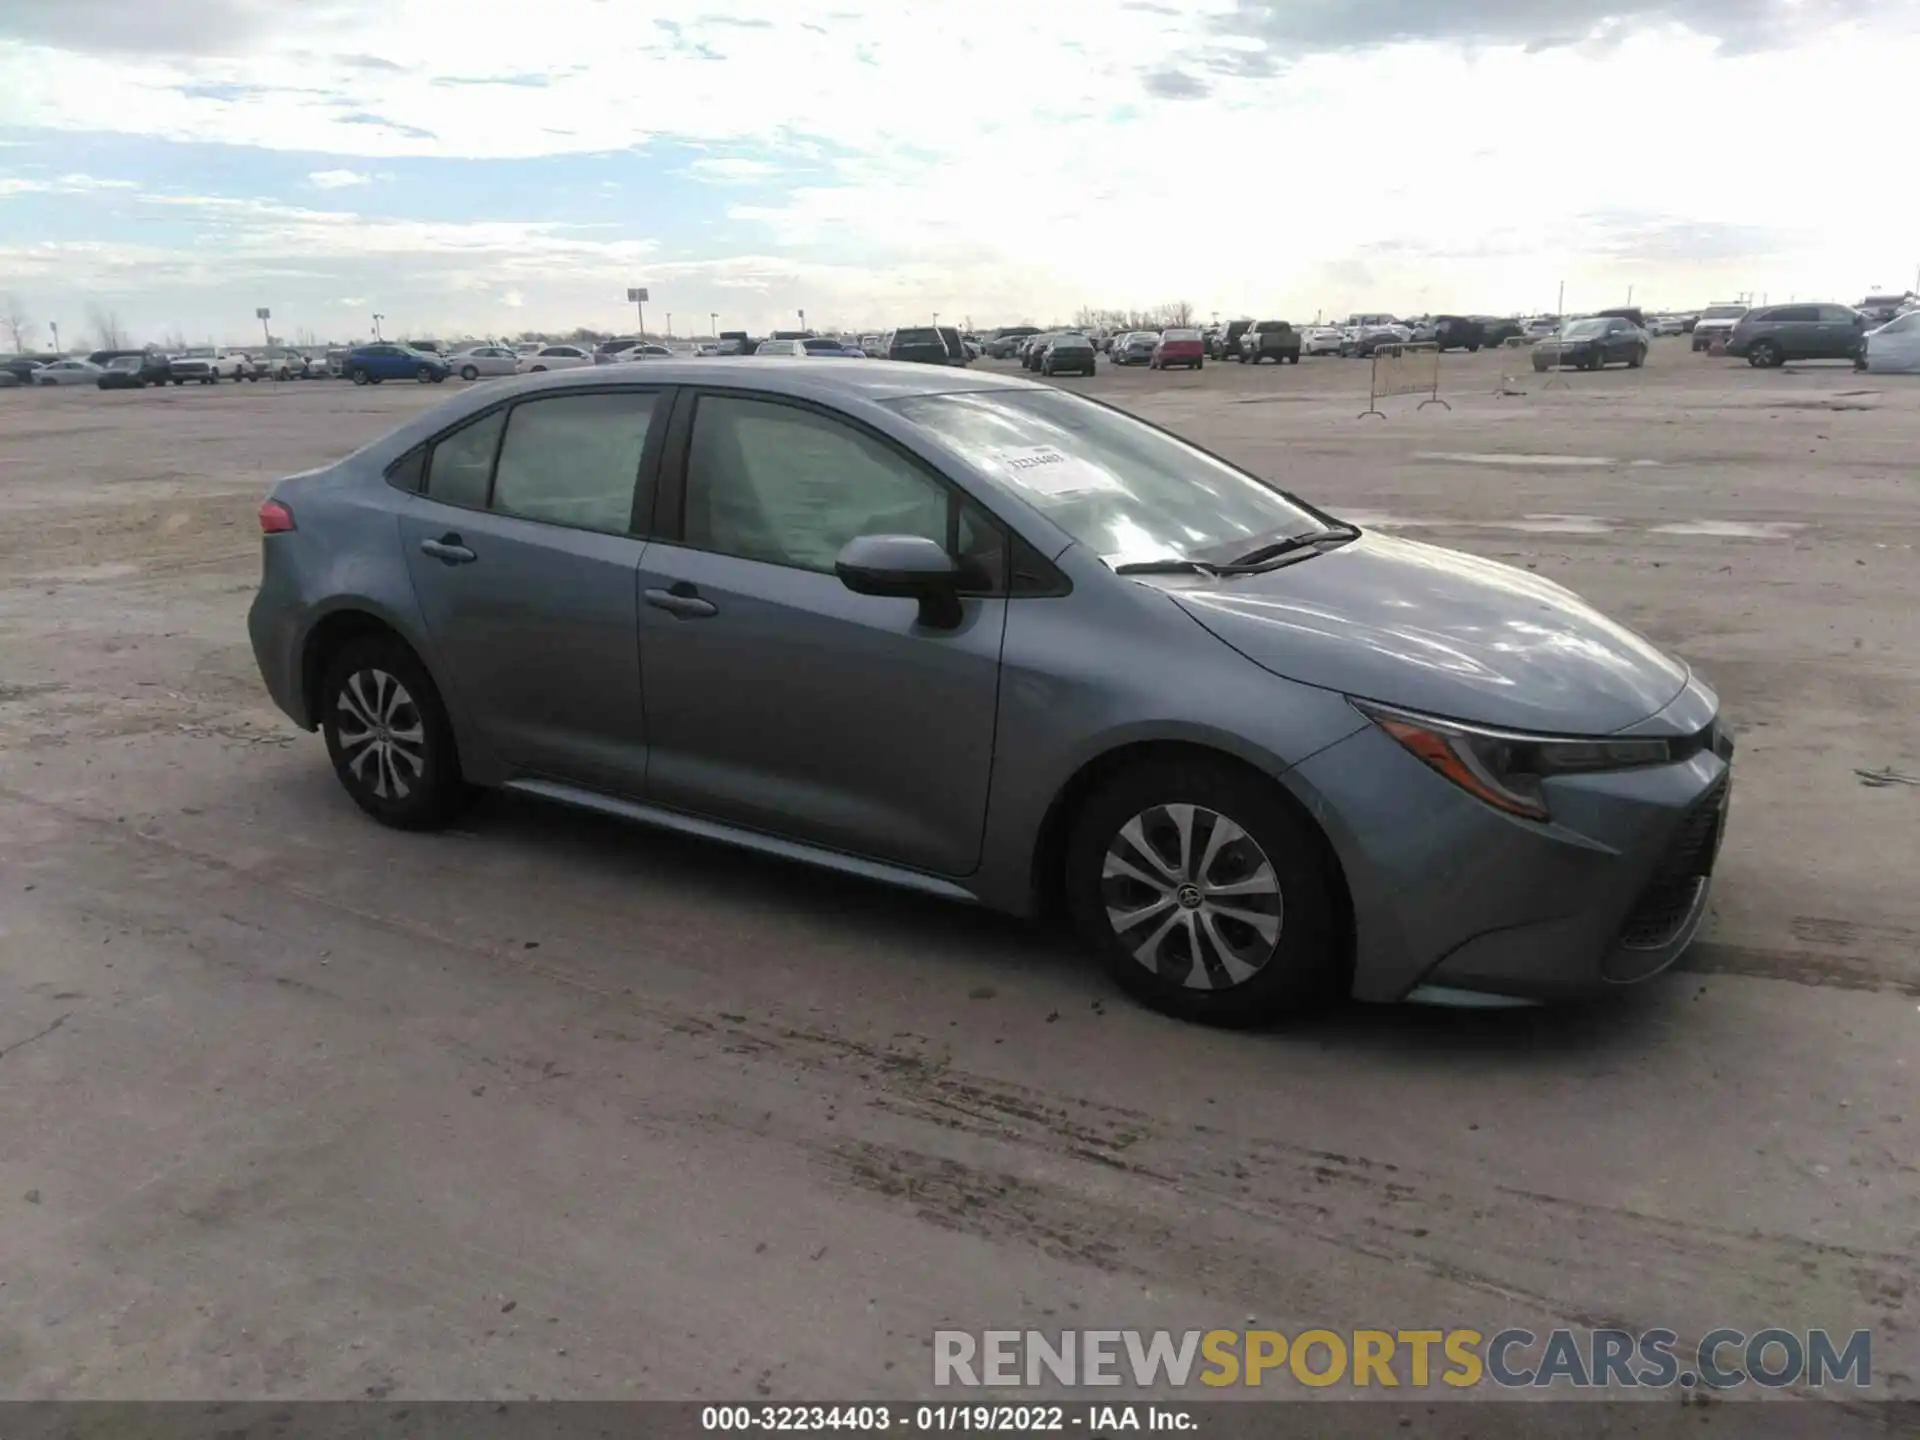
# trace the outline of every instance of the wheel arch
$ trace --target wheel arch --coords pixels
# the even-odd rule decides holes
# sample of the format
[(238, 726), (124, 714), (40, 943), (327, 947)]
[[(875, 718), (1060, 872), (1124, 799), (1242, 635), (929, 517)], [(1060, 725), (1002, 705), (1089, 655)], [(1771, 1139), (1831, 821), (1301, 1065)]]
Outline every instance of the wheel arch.
[(1181, 759), (1201, 760), (1240, 771), (1289, 809), (1313, 838), (1332, 887), (1331, 900), (1337, 926), (1341, 963), (1350, 969), (1354, 953), (1355, 919), (1349, 883), (1339, 854), (1324, 826), (1297, 792), (1275, 774), (1226, 749), (1195, 740), (1158, 738), (1131, 741), (1109, 748), (1086, 760), (1056, 792), (1038, 827), (1029, 869), (1033, 914), (1047, 924), (1059, 924), (1065, 917), (1065, 864), (1070, 837), (1081, 810), (1102, 785), (1135, 765)]
[(399, 625), (370, 606), (350, 602), (326, 613), (310, 628), (302, 643), (298, 675), (300, 705), (311, 727), (319, 726), (319, 692), (328, 666), (346, 645), (365, 638), (388, 638), (406, 647), (432, 682), (443, 707), (448, 694), (429, 656)]

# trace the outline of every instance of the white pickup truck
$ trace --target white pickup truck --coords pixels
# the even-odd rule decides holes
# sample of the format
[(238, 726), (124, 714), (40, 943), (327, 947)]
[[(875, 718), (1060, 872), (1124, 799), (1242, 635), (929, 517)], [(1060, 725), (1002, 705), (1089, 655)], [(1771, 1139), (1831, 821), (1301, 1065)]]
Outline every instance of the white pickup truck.
[(176, 386), (191, 381), (212, 385), (222, 380), (241, 380), (251, 367), (243, 352), (204, 348), (188, 349), (169, 361), (169, 377)]

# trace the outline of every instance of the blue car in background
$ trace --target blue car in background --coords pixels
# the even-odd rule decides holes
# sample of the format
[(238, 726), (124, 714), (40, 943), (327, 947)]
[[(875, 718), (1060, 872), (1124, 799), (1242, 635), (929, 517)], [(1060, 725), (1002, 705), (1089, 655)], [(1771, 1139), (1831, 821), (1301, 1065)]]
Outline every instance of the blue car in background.
[(376, 384), (388, 379), (413, 379), (420, 383), (441, 383), (448, 378), (451, 368), (445, 361), (429, 353), (396, 343), (380, 342), (355, 348), (347, 354), (343, 367), (344, 374), (357, 385)]

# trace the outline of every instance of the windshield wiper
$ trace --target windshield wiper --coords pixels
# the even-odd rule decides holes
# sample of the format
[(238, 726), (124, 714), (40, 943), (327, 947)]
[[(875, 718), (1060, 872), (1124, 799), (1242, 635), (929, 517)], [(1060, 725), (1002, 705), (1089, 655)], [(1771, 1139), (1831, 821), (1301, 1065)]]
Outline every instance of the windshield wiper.
[(1121, 575), (1192, 573), (1211, 577), (1219, 575), (1219, 567), (1197, 560), (1168, 558), (1159, 560), (1126, 563), (1115, 567), (1114, 574)]
[(1298, 551), (1328, 542), (1344, 543), (1358, 537), (1358, 528), (1342, 523), (1338, 523), (1313, 532), (1284, 538), (1262, 546), (1219, 567), (1222, 572), (1227, 573), (1259, 566)]

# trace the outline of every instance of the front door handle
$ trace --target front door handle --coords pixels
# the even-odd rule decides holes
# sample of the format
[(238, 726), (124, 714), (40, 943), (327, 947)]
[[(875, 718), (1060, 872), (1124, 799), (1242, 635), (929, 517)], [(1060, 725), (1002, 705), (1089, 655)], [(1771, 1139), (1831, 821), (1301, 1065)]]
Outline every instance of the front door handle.
[(472, 563), (478, 558), (475, 552), (465, 546), (458, 534), (450, 532), (437, 539), (422, 540), (419, 545), (420, 551), (449, 565)]
[(691, 582), (681, 581), (666, 589), (649, 588), (642, 593), (646, 603), (681, 618), (704, 618), (716, 615), (719, 611), (713, 603), (699, 596), (697, 589)]

